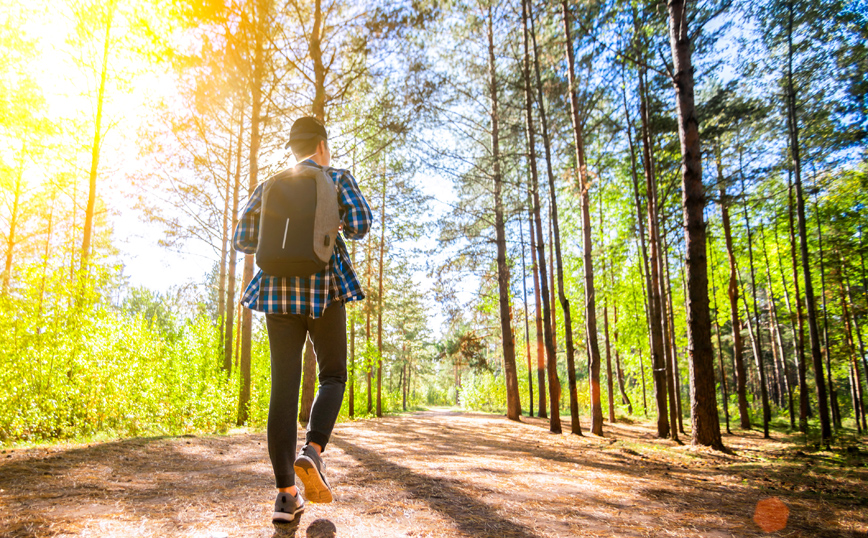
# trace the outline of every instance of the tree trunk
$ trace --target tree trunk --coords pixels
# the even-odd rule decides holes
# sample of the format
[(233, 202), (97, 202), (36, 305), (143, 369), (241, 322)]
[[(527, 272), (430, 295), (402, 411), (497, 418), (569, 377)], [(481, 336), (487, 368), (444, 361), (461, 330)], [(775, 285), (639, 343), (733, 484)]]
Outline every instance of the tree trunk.
[(54, 216), (55, 204), (57, 193), (53, 188), (50, 195), (49, 210), (47, 221), (45, 246), (43, 254), (42, 271), (37, 316), (41, 321), (43, 312), (45, 292), (45, 287), (50, 257), (50, 250), (54, 224)]
[(616, 423), (614, 404), (614, 381), (612, 375), (611, 348), (609, 335), (608, 302), (607, 298), (604, 298), (604, 326), (605, 340), (606, 356), (607, 378), (607, 386), (608, 408), (609, 421), (612, 423)]
[[(683, 408), (681, 398), (680, 370), (678, 360), (674, 318), (674, 307), (672, 297), (672, 290), (670, 274), (670, 266), (668, 256), (669, 246), (664, 216), (663, 223), (661, 258), (663, 266), (661, 274), (666, 278), (660, 283), (664, 284), (664, 291), (661, 295), (665, 304), (665, 319), (666, 337), (669, 343), (671, 366), (671, 381), (674, 392), (674, 406), (679, 432), (684, 434), (683, 421)], [(686, 296), (686, 285), (685, 287), (685, 298)]]
[(802, 433), (807, 433), (807, 418), (811, 413), (806, 371), (804, 327), (805, 315), (799, 286), (798, 265), (798, 253), (796, 245), (796, 231), (794, 215), (793, 187), (788, 180), (789, 191), (788, 195), (789, 209), (789, 229), (793, 277), (798, 326), (798, 336), (796, 340), (798, 351), (796, 355), (798, 376), (800, 389), (800, 403), (799, 428)]
[(817, 224), (819, 259), (820, 265), (821, 287), (823, 318), (823, 350), (829, 382), (829, 386), (832, 420), (834, 425), (839, 428), (842, 426), (841, 420), (840, 409), (838, 403), (837, 394), (834, 387), (829, 353), (828, 320), (826, 298), (824, 255), (822, 237), (822, 228), (818, 206), (815, 199), (815, 215)]
[(377, 380), (376, 413), (376, 417), (382, 417), (382, 368), (383, 346), (382, 342), (383, 314), (384, 285), (383, 281), (384, 273), (384, 254), (385, 246), (386, 216), (385, 210), (386, 204), (386, 191), (387, 187), (386, 174), (386, 163), (384, 158), (384, 162), (381, 203), (381, 234), (379, 248), (378, 296), (377, 355)]
[[(542, 324), (540, 304), (539, 273), (537, 258), (533, 254), (536, 240), (533, 223), (533, 211), (532, 191), (539, 182), (536, 152), (535, 130), (532, 111), (533, 97), (531, 89), (529, 39), (527, 0), (522, 0), (523, 52), (523, 70), (525, 105), (526, 134), (528, 147), (528, 162), (532, 179), (528, 187), (528, 205), (530, 240), (533, 263), (534, 285), (536, 316), (537, 360), (537, 374), (539, 389), (539, 417), (546, 418), (545, 378), (543, 352), (544, 345), (542, 331)], [(525, 307), (526, 315), (526, 334), (528, 353), (528, 366), (530, 405), (530, 415), (533, 416), (533, 388), (531, 378), (531, 365), (528, 322), (527, 317), (527, 305)], [(522, 266), (524, 272), (524, 248), (522, 244)], [(526, 305), (526, 288), (525, 293), (525, 304)]]
[(24, 163), (27, 150), (26, 151), (26, 142), (22, 147), (19, 157), (19, 163), (14, 186), (14, 194), (12, 211), (10, 217), (10, 224), (9, 233), (7, 238), (5, 268), (3, 275), (3, 293), (7, 295), (10, 281), (13, 263), (13, 253), (16, 242), (16, 230), (20, 217), (20, 209), (21, 199), (23, 192), (23, 179)]
[(106, 82), (109, 67), (108, 63), (111, 32), (115, 7), (115, 1), (107, 4), (108, 14), (106, 21), (101, 68), (100, 81), (97, 98), (93, 142), (91, 149), (91, 161), (89, 175), (89, 181), (88, 198), (86, 210), (80, 260), (80, 267), (83, 272), (87, 267), (91, 246), (96, 197), (98, 167), (103, 134), (102, 127), (102, 117), (105, 98)]
[[(541, 206), (539, 194), (539, 182), (532, 177), (533, 183), (532, 192), (537, 243), (536, 260), (539, 268), (541, 301), (543, 309), (543, 329), (546, 351), (548, 378), (548, 388), (550, 412), (550, 433), (562, 433), (559, 404), (561, 388), (557, 373), (557, 362), (553, 331), (553, 302), (549, 298), (549, 282), (546, 264), (544, 237), (541, 219)], [(534, 46), (534, 61), (537, 72), (536, 83), (540, 85), (538, 54), (536, 43), (534, 21), (532, 10), (528, 9), (528, 17), (531, 24), (531, 35)], [(528, 8), (533, 6), (528, 0), (524, 0)], [(541, 111), (545, 108), (540, 106)]]
[(519, 421), (521, 416), (521, 406), (515, 358), (515, 345), (511, 323), (510, 288), (510, 274), (506, 259), (506, 243), (502, 196), (502, 180), (500, 168), (498, 91), (496, 73), (494, 47), (492, 6), (488, 7), (488, 53), (491, 135), (494, 183), (495, 219), (495, 231), (496, 235), (499, 301), (504, 366), (507, 397), (507, 417), (511, 420)]
[(310, 37), (309, 50), (314, 69), (314, 87), (315, 93), (312, 105), (312, 111), (314, 116), (321, 121), (324, 121), (324, 112), (326, 95), (325, 92), (325, 82), (326, 68), (323, 63), (321, 45), (323, 37), (325, 24), (324, 17), (321, 7), (321, 0), (315, 0), (314, 5), (314, 18), (313, 25)]
[[(781, 376), (783, 383), (782, 390), (787, 395), (788, 407), (790, 419), (791, 429), (795, 430), (795, 419), (792, 389), (790, 382), (789, 372), (786, 361), (786, 357), (782, 339), (781, 332), (776, 303), (772, 287), (772, 279), (768, 255), (766, 247), (764, 228), (761, 221), (760, 227), (761, 235), (763, 242), (763, 253), (765, 264), (768, 289), (768, 295), (772, 332), (772, 338), (776, 338), (777, 345), (780, 350), (780, 362), (782, 363), (783, 371)], [(773, 340), (772, 344), (773, 348), (775, 343)]]
[[(643, 211), (639, 191), (635, 149), (632, 134), (632, 127), (626, 95), (626, 81), (622, 86), (622, 92), (625, 116), (625, 123), (631, 160), (631, 172), (634, 200), (637, 213), (637, 224), (638, 230), (637, 245), (642, 258), (639, 266), (640, 274), (643, 285), (643, 302), (649, 341), (649, 349), (652, 354), (652, 365), (655, 346), (656, 334), (648, 306), (651, 290), (648, 256), (646, 246), (646, 237), (643, 216)], [(661, 411), (660, 405), (661, 401), (657, 398), (658, 422), (658, 437), (665, 437), (668, 433), (668, 421), (666, 424), (665, 435), (662, 422), (666, 422), (666, 413), (665, 409)], [(641, 358), (641, 348), (640, 350), (640, 365), (643, 395), (643, 409), (647, 418), (647, 401), (644, 368)], [(657, 378), (655, 372), (655, 394), (657, 390)]]
[(825, 382), (823, 371), (815, 301), (810, 265), (806, 226), (806, 220), (801, 175), (801, 168), (799, 152), (797, 109), (795, 90), (793, 84), (792, 64), (793, 60), (792, 29), (793, 11), (792, 0), (788, 5), (789, 12), (788, 43), (787, 101), (789, 114), (790, 146), (795, 182), (796, 205), (805, 289), (805, 296), (811, 351), (818, 402), (818, 409), (821, 426), (821, 440), (827, 444), (831, 438), (831, 431)]
[[(752, 233), (748, 213), (745, 184), (743, 175), (741, 176), (743, 212), (747, 235), (754, 317), (754, 323), (755, 331), (751, 330), (751, 337), (754, 348), (755, 359), (759, 376), (760, 390), (763, 409), (763, 424), (764, 438), (769, 438), (769, 423), (771, 416), (763, 356), (761, 333), (761, 324), (759, 316), (755, 272), (753, 257)], [(741, 159), (742, 147), (739, 148), (740, 173), (744, 174), (741, 165)], [(745, 296), (746, 316), (750, 319), (750, 312), (747, 307)], [(749, 330), (752, 324), (748, 320)]]
[(548, 231), (549, 235), (549, 239), (548, 243), (549, 247), (549, 275), (551, 276), (550, 287), (550, 302), (552, 310), (552, 323), (553, 345), (557, 357), (558, 348), (557, 311), (556, 305), (557, 301), (556, 297), (557, 291), (557, 283), (555, 275), (555, 269), (554, 262), (555, 258), (553, 229), (551, 215), (551, 208), (549, 208)]
[[(252, 195), (258, 182), (259, 165), (258, 160), (261, 141), (261, 121), (262, 91), (264, 68), (264, 43), (266, 39), (265, 35), (268, 22), (268, 3), (264, 0), (258, 0), (257, 5), (253, 76), (251, 88), (252, 105), (251, 120), (251, 129), (249, 155), (249, 183), (248, 196)], [(241, 381), (237, 425), (243, 425), (248, 419), (251, 384), (252, 319), (252, 310), (245, 308), (242, 314), (240, 366), (241, 372)], [(246, 255), (243, 274), (243, 282), (245, 287), (253, 278), (253, 255)]]
[[(864, 394), (862, 386), (862, 376), (857, 357), (860, 354), (864, 356), (864, 349), (858, 324), (853, 321), (848, 304), (852, 304), (852, 296), (846, 272), (844, 259), (838, 252), (841, 277), (842, 295), (841, 299), (847, 337), (847, 341), (854, 371), (854, 379), (856, 383), (856, 392), (859, 402), (863, 429), (868, 429), (868, 423), (866, 423), (866, 415), (864, 405)], [(860, 349), (857, 350), (853, 339), (854, 325), (859, 341)]]
[[(577, 177), (581, 191), (581, 205), (582, 221), (586, 335), (590, 365), (591, 416), (592, 420), (591, 431), (596, 435), (603, 435), (603, 419), (600, 388), (600, 355), (597, 335), (596, 306), (593, 267), (589, 189), (590, 185), (585, 160), (582, 120), (579, 116), (579, 108), (569, 9), (566, 0), (562, 0), (562, 6), (565, 36), (572, 123), (576, 155)], [(561, 255), (555, 185), (553, 175), (549, 176), (553, 229), (557, 261), (559, 294), (564, 314), (565, 337), (570, 393), (571, 414), (573, 423), (572, 433), (581, 435), (581, 430), (578, 424), (578, 399), (575, 384), (575, 368), (569, 304), (564, 291), (563, 278), (563, 265)]]
[(774, 379), (769, 382), (772, 389), (772, 397), (778, 407), (782, 407), (783, 398), (782, 397), (783, 392), (780, 379), (781, 377), (778, 359), (778, 349), (775, 344), (774, 337), (775, 332), (772, 302), (772, 296), (770, 288), (766, 288), (767, 303), (769, 335), (773, 358), (773, 367), (772, 372)]
[(529, 218), (530, 246), (534, 284), (535, 316), (537, 357), (538, 413), (538, 418), (547, 418), (546, 385), (545, 377), (546, 373), (545, 360), (545, 342), (543, 334), (543, 310), (541, 304), (540, 275), (536, 252), (536, 244), (533, 207), (532, 187), (529, 186), (528, 192), (529, 196)]
[(672, 440), (678, 442), (677, 412), (672, 357), (667, 319), (666, 295), (664, 291), (665, 280), (659, 218), (659, 203), (655, 170), (653, 158), (653, 145), (650, 124), (649, 99), (647, 91), (647, 81), (643, 78), (645, 73), (640, 71), (640, 85), (641, 113), (643, 120), (643, 144), (647, 184), (650, 254), (653, 311), (655, 315), (654, 324), (660, 326), (660, 347), (662, 363), (662, 375), (666, 380), (665, 393), (668, 398), (669, 420), (671, 424), (670, 436)]
[(529, 330), (529, 318), (526, 283), (527, 276), (526, 271), (525, 246), (523, 234), (523, 227), (520, 220), (519, 225), (521, 248), (522, 272), (522, 284), (525, 325), (525, 335), (527, 366), (528, 385), (529, 397), (529, 409), (528, 416), (532, 417), (534, 415), (533, 404), (534, 395), (533, 390), (532, 364), (530, 343)]
[[(234, 247), (229, 250), (227, 303), (227, 314), (224, 331), (223, 366), (227, 379), (231, 376), (232, 367), (235, 306), (235, 289), (237, 269), (237, 251)], [(239, 128), (237, 141), (235, 169), (232, 199), (232, 230), (236, 227), (241, 184), (241, 155), (244, 125), (244, 108), (242, 104), (239, 111)]]
[[(370, 356), (372, 332), (371, 328), (372, 306), (371, 300), (365, 303), (366, 319), (366, 341), (365, 354), (367, 401), (367, 407), (366, 411), (369, 415), (373, 410), (372, 385), (372, 374), (373, 364)], [(372, 238), (369, 234), (368, 238), (366, 252), (366, 281), (366, 289), (370, 291), (373, 268)]]
[(645, 92), (644, 70), (640, 67), (639, 82), (640, 113), (642, 128), (643, 156), (643, 166), (646, 182), (646, 186), (649, 245), (647, 276), (649, 331), (651, 335), (651, 353), (655, 395), (658, 414), (657, 424), (658, 436), (662, 438), (672, 436), (677, 439), (677, 428), (674, 421), (670, 430), (670, 422), (670, 406), (667, 402), (668, 391), (667, 368), (660, 293), (658, 256), (657, 213), (653, 194), (655, 181), (651, 158), (651, 149)]
[(619, 388), (622, 399), (622, 403), (628, 407), (628, 414), (632, 416), (633, 412), (632, 404), (625, 390), (625, 384), (624, 373), (621, 366), (618, 344), (618, 312), (617, 303), (613, 305), (613, 327), (614, 331), (613, 333), (615, 349), (615, 361)]
[(856, 391), (857, 385), (854, 375), (853, 365), (852, 362), (848, 361), (848, 371), (851, 396), (851, 401), (853, 402), (854, 418), (856, 425), (858, 435), (862, 436), (863, 430), (861, 424), (861, 407), (859, 403), (859, 399)]
[(686, 252), (687, 290), (687, 329), (689, 364), (690, 368), (692, 443), (723, 449), (716, 404), (710, 317), (709, 311), (705, 231), (704, 217), (705, 197), (702, 181), (701, 153), (697, 119), (695, 115), (693, 93), (693, 74), (687, 18), (684, 0), (672, 0), (668, 3), (670, 20), (670, 41), (674, 63), (676, 98), (678, 105), (679, 133), (682, 158), (682, 182)]
[(229, 214), (230, 206), (230, 188), (232, 176), (232, 159), (233, 155), (232, 140), (233, 134), (230, 120), (229, 135), (229, 141), (227, 153), (226, 170), (226, 176), (224, 192), (224, 201), (222, 225), (221, 252), (218, 274), (218, 306), (217, 315), (219, 322), (219, 334), (224, 334), (225, 327), (226, 301), (225, 291), (226, 287), (228, 248), (229, 250), (230, 218)]
[[(644, 371), (644, 361), (641, 346), (638, 350), (639, 354), (640, 370), (642, 383), (643, 405), (644, 415), (647, 419), (648, 415), (647, 396), (646, 383)], [(643, 305), (646, 321), (646, 326), (650, 326), (649, 319), (650, 315), (647, 300), (647, 294), (643, 292)], [(640, 276), (643, 282), (646, 281), (645, 277), (641, 275), (642, 271), (642, 265), (639, 266), (640, 272)], [(639, 324), (638, 319), (636, 319), (636, 323)], [(634, 294), (633, 300), (636, 302)]]
[[(604, 329), (606, 357), (607, 379), (607, 391), (609, 420), (612, 424), (616, 422), (615, 416), (614, 399), (614, 382), (612, 373), (611, 350), (608, 313), (608, 298), (612, 291), (610, 288), (604, 297)], [(603, 204), (601, 200), (600, 207), (600, 230), (604, 230), (603, 223)], [(604, 273), (606, 265), (605, 261), (608, 257), (604, 248), (602, 253)], [(611, 265), (610, 268), (610, 280), (614, 281), (611, 274)]]
[[(716, 281), (713, 268), (711, 273), (713, 306), (715, 314), (715, 329), (718, 353), (717, 352), (720, 372), (720, 385), (727, 433), (731, 435), (728, 401), (728, 397), (726, 373), (725, 364), (723, 358), (723, 350), (720, 333), (719, 312), (716, 300)], [(707, 234), (706, 239), (709, 243), (707, 249), (709, 253), (709, 259), (712, 268), (716, 267), (714, 256), (714, 249)]]
[(723, 179), (718, 146), (717, 151), (718, 171), (720, 183), (720, 202), (727, 253), (729, 261), (730, 276), (728, 286), (728, 294), (730, 301), (730, 307), (733, 343), (733, 354), (735, 365), (736, 387), (741, 429), (751, 429), (751, 424), (747, 401), (746, 372), (743, 355), (743, 345), (741, 336), (738, 300), (739, 296), (738, 275), (738, 270), (733, 243), (729, 215), (729, 199)]

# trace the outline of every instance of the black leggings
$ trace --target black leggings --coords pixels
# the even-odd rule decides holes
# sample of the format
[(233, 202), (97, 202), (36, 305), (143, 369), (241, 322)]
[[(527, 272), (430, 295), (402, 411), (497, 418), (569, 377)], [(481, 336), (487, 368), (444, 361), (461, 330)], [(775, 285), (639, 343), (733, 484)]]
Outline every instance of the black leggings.
[(319, 384), (307, 428), (306, 441), (318, 443), (325, 450), (341, 407), (347, 378), (346, 362), (347, 358), (346, 312), (342, 301), (328, 306), (320, 318), (291, 314), (266, 314), (266, 323), (269, 340), (271, 360), (271, 391), (267, 430), (268, 449), (278, 489), (295, 485), (294, 464), (297, 440), (297, 423), (300, 385), (302, 369), (302, 353), (307, 333), (311, 336), (319, 370), (318, 378)]

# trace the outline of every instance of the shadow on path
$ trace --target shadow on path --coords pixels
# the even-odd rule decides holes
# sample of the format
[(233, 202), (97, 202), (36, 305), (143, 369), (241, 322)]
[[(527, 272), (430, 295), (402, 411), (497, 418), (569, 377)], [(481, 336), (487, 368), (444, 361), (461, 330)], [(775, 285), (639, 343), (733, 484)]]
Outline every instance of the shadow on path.
[(375, 451), (362, 448), (343, 439), (333, 439), (332, 443), (357, 461), (370, 472), (370, 481), (397, 479), (411, 498), (425, 502), (434, 510), (451, 519), (460, 530), (473, 537), (542, 538), (526, 526), (503, 517), (487, 504), (476, 499), (468, 490), (471, 486), (458, 480), (432, 477), (417, 473), (407, 467), (391, 462), (380, 456)]

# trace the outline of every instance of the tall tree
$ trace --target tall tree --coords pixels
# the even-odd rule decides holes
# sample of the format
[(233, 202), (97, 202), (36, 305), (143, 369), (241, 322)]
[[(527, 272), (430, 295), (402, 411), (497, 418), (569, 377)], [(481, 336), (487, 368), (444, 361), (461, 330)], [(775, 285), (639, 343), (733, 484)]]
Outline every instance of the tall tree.
[[(593, 268), (590, 209), (590, 182), (586, 165), (582, 121), (580, 117), (573, 45), (571, 34), (570, 11), (566, 0), (561, 1), (563, 16), (572, 123), (576, 158), (576, 170), (581, 196), (585, 306), (585, 319), (587, 346), (590, 362), (591, 424), (591, 432), (597, 435), (603, 435), (602, 424), (603, 420), (600, 387), (600, 352), (597, 338), (596, 303)], [(560, 249), (560, 239), (556, 200), (555, 186), (550, 176), (550, 188), (552, 219), (555, 234), (554, 241), (558, 266), (558, 281), (560, 292), (560, 299), (564, 312), (565, 336), (567, 350), (568, 372), (571, 395), (571, 413), (573, 424), (572, 433), (581, 434), (581, 430), (578, 426), (578, 404), (575, 386), (575, 370), (569, 306), (563, 287), (563, 266)]]
[[(560, 406), (561, 385), (557, 373), (557, 362), (553, 331), (553, 304), (549, 299), (549, 272), (546, 268), (545, 245), (541, 216), (541, 207), (538, 180), (532, 175), (532, 194), (534, 221), (537, 242), (536, 247), (536, 261), (539, 267), (540, 291), (543, 310), (543, 330), (546, 352), (546, 367), (548, 375), (548, 389), (550, 412), (549, 423), (551, 433), (561, 433)], [(523, 5), (527, 6), (527, 15), (530, 22), (531, 37), (534, 47), (534, 64), (537, 75), (536, 79), (537, 85), (541, 84), (539, 73), (539, 54), (536, 41), (535, 22), (530, 0), (523, 0)]]
[[(101, 59), (98, 64), (99, 80), (95, 106), (95, 114), (93, 128), (93, 141), (91, 147), (91, 160), (90, 164), (88, 194), (80, 258), (81, 269), (86, 270), (91, 248), (96, 203), (97, 181), (101, 149), (105, 132), (103, 124), (103, 115), (106, 98), (107, 81), (111, 67), (109, 58), (113, 43), (111, 31), (113, 27), (117, 6), (117, 0), (111, 0), (103, 4), (87, 6), (76, 15), (84, 19), (96, 17), (95, 25), (103, 35), (103, 42)], [(87, 24), (78, 26), (85, 29)]]
[(521, 408), (515, 358), (515, 344), (511, 325), (510, 284), (509, 268), (506, 259), (506, 248), (505, 225), (503, 211), (499, 121), (498, 86), (496, 71), (492, 6), (489, 2), (487, 32), (488, 44), (489, 89), (492, 159), (494, 188), (495, 229), (497, 248), (497, 264), (501, 333), (507, 394), (507, 415), (509, 419), (519, 421), (521, 414)]
[[(251, 94), (251, 129), (249, 151), (249, 175), (248, 196), (253, 194), (259, 179), (259, 155), (262, 139), (263, 118), (262, 114), (264, 81), (267, 55), (265, 50), (268, 34), (270, 4), (269, 0), (257, 0), (252, 16), (254, 32), (253, 43), (254, 50), (250, 90)], [(252, 314), (250, 309), (245, 308), (242, 313), (241, 328), (240, 372), (241, 376), (237, 424), (242, 425), (248, 421), (251, 389)], [(245, 255), (243, 274), (243, 283), (245, 287), (253, 279), (253, 255)]]
[(670, 0), (668, 4), (672, 55), (682, 159), (682, 180), (688, 297), (687, 306), (688, 355), (691, 380), (691, 418), (693, 434), (692, 443), (723, 449), (716, 404), (710, 317), (709, 311), (706, 248), (704, 214), (705, 194), (702, 182), (701, 152), (697, 119), (695, 115), (693, 87), (693, 70), (691, 60), (691, 41), (688, 29), (688, 19), (685, 0)]
[(818, 403), (818, 410), (821, 426), (821, 439), (827, 443), (831, 438), (831, 429), (820, 345), (815, 299), (810, 267), (805, 206), (801, 174), (801, 164), (797, 97), (793, 80), (793, 27), (794, 11), (793, 0), (787, 3), (788, 24), (787, 32), (788, 57), (786, 79), (786, 99), (790, 140), (790, 153), (795, 184), (796, 207), (804, 281), (811, 352)]

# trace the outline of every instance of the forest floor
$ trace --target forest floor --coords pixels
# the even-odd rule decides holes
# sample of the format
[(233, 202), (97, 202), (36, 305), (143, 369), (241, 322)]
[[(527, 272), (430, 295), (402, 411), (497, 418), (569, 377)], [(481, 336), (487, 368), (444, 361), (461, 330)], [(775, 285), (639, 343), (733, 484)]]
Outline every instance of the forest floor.
[[(361, 420), (338, 424), (325, 456), (336, 499), (332, 504), (309, 504), (296, 534), (300, 538), (340, 537), (391, 538), (634, 536), (737, 537), (749, 536), (868, 537), (868, 446), (851, 438), (845, 446), (822, 450), (799, 443), (801, 437), (775, 433), (766, 441), (759, 431), (723, 436), (731, 455), (655, 439), (653, 423), (605, 423), (605, 437), (549, 434), (547, 420), (523, 417), (521, 424), (501, 416), (439, 408), (376, 420)], [(141, 438), (102, 443), (54, 445), (6, 450), (0, 458), (0, 536), (7, 538), (66, 537), (271, 537), (275, 532), (270, 522), (274, 491), (264, 432), (234, 432), (227, 435)]]

